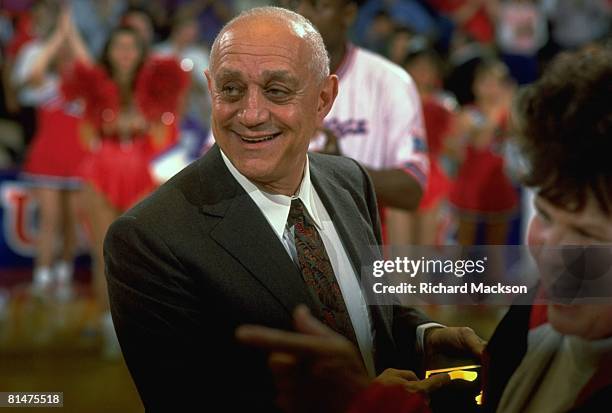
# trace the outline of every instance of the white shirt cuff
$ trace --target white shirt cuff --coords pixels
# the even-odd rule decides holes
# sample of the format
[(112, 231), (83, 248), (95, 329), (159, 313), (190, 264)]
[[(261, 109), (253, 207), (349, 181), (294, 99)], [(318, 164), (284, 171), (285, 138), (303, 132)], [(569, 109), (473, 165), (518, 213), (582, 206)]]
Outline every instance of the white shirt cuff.
[(444, 328), (445, 326), (438, 323), (433, 322), (429, 322), (417, 326), (416, 333), (416, 350), (417, 354), (421, 354), (421, 355), (425, 354), (425, 347), (424, 338), (426, 330), (430, 328), (436, 327), (440, 327)]

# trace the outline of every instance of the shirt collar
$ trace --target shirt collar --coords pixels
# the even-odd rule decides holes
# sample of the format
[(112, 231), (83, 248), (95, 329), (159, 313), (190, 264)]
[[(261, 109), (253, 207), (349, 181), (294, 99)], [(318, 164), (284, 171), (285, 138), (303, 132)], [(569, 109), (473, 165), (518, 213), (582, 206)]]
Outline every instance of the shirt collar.
[(278, 237), (282, 239), (290, 209), (292, 199), (299, 198), (304, 205), (309, 216), (319, 230), (322, 229), (315, 202), (314, 189), (310, 177), (309, 159), (307, 155), (303, 179), (295, 196), (289, 196), (278, 194), (272, 194), (261, 190), (252, 182), (238, 171), (221, 149), (221, 154), (223, 161), (232, 175), (252, 199), (261, 211), (271, 226)]

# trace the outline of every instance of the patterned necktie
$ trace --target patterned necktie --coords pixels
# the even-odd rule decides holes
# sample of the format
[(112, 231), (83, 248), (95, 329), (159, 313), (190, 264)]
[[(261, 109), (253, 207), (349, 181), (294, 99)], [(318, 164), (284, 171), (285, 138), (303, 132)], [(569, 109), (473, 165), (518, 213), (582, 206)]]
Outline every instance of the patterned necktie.
[(350, 340), (358, 347), (356, 336), (339, 286), (323, 242), (314, 224), (306, 216), (303, 203), (298, 199), (292, 199), (288, 221), (289, 228), (294, 227), (294, 236), (299, 265), (303, 279), (311, 294), (320, 305), (322, 320), (326, 325)]

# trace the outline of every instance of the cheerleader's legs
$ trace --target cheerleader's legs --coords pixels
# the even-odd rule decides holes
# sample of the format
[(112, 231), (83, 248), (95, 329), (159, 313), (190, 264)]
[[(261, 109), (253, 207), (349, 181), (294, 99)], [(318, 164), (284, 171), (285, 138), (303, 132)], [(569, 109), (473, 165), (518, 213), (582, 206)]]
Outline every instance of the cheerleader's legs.
[(109, 311), (109, 301), (104, 270), (103, 249), (103, 242), (107, 231), (112, 222), (119, 216), (119, 211), (110, 204), (103, 194), (99, 193), (95, 188), (87, 184), (83, 192), (83, 204), (87, 212), (91, 233), (91, 253), (93, 264), (92, 268), (93, 280), (93, 289), (99, 308), (102, 313)]
[(387, 234), (387, 244), (392, 246), (409, 245), (415, 245), (417, 241), (415, 231), (415, 212), (392, 208), (386, 208), (386, 222), (385, 222)]
[(417, 212), (417, 224), (418, 226), (416, 231), (418, 238), (418, 245), (438, 245), (439, 243), (438, 235), (440, 224), (440, 218), (441, 202), (436, 205), (426, 210)]
[(500, 214), (495, 217), (479, 217), (472, 215), (463, 214), (459, 213), (458, 222), (457, 240), (460, 245), (475, 245), (478, 239), (478, 227), (482, 224), (482, 240), (481, 244), (488, 245), (506, 245), (510, 228), (510, 214)]
[(439, 223), (440, 208), (441, 203), (424, 211), (412, 212), (389, 208), (387, 211), (387, 226), (388, 244), (393, 245), (437, 245), (438, 241), (438, 236), (437, 238)]
[(34, 193), (39, 207), (39, 231), (37, 243), (37, 255), (35, 261), (36, 267), (49, 267), (53, 264), (55, 253), (56, 243), (59, 232), (62, 213), (62, 191), (57, 189), (39, 187), (35, 189)]
[(62, 249), (60, 253), (60, 259), (65, 262), (70, 263), (74, 260), (77, 246), (77, 231), (78, 191), (71, 190), (73, 191), (62, 191), (61, 196), (62, 229), (63, 239)]
[(37, 201), (39, 209), (39, 231), (37, 241), (37, 249), (33, 280), (33, 293), (42, 293), (50, 287), (53, 281), (53, 275), (52, 266), (55, 258), (56, 244), (59, 235), (61, 216), (61, 190), (47, 187), (38, 187), (34, 189), (34, 195)]

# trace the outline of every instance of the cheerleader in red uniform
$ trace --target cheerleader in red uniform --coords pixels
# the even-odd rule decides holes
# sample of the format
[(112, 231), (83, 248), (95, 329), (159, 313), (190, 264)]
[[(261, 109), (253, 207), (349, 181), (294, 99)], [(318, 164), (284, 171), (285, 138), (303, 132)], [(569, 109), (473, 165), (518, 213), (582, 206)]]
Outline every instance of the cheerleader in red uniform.
[(67, 96), (81, 99), (85, 105), (84, 119), (80, 134), (92, 152), (82, 163), (81, 172), (85, 185), (83, 193), (83, 204), (89, 219), (92, 247), (94, 286), (103, 314), (103, 333), (112, 328), (107, 298), (102, 251), (104, 237), (109, 226), (120, 214), (151, 192), (157, 186), (149, 170), (151, 160), (161, 152), (175, 143), (178, 136), (178, 110), (190, 79), (174, 59), (147, 59), (145, 46), (137, 33), (132, 28), (122, 27), (111, 33), (99, 66), (76, 63), (65, 75), (64, 91)]
[[(69, 293), (72, 274), (72, 264), (76, 247), (76, 200), (80, 182), (77, 168), (87, 152), (78, 139), (79, 107), (66, 101), (59, 92), (59, 81), (57, 73), (61, 67), (74, 58), (87, 59), (87, 51), (78, 37), (73, 35), (74, 28), (69, 9), (64, 9), (57, 15), (54, 28), (47, 37), (37, 38), (24, 45), (17, 58), (13, 79), (23, 100), (37, 106), (37, 128), (32, 142), (27, 152), (21, 175), (32, 187), (40, 212), (33, 285), (33, 293), (45, 292), (54, 280), (58, 283), (57, 293)], [(59, 257), (55, 255), (57, 237), (63, 239)]]
[(482, 244), (502, 245), (507, 243), (510, 221), (516, 210), (518, 199), (517, 192), (507, 174), (503, 153), (503, 148), (508, 135), (508, 126), (509, 106), (511, 99), (511, 89), (505, 82), (507, 70), (503, 63), (494, 60), (484, 62), (477, 68), (473, 85), (475, 100), (474, 104), (465, 108), (461, 117), (461, 129), (466, 140), (461, 163), (456, 180), (451, 190), (449, 198), (458, 211), (458, 229), (457, 238), (460, 245), (473, 245), (477, 242), (479, 225), (483, 228)]

